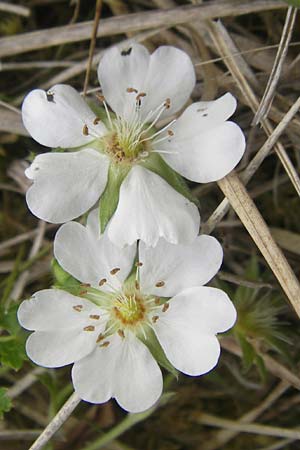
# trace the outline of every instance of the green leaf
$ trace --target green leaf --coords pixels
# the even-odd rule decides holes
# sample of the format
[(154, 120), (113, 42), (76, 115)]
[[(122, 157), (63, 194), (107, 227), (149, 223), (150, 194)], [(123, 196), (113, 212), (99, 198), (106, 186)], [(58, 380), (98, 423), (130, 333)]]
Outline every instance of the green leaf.
[(12, 407), (12, 403), (9, 397), (7, 397), (6, 393), (7, 389), (1, 387), (0, 390), (0, 419), (3, 419), (3, 414), (6, 412), (10, 411), (10, 410)]
[(198, 206), (199, 202), (192, 194), (186, 183), (183, 178), (168, 165), (158, 153), (150, 153), (149, 157), (140, 165), (157, 174), (167, 181), (175, 190), (194, 203)]
[(25, 351), (25, 345), (24, 340), (16, 336), (9, 336), (10, 340), (6, 340), (4, 341), (0, 340), (0, 358), (2, 365), (7, 366), (15, 370), (18, 370), (22, 367), (23, 363), (27, 358)]
[(101, 233), (103, 233), (105, 229), (107, 224), (111, 218), (115, 211), (117, 207), (119, 199), (119, 193), (121, 185), (130, 170), (130, 166), (118, 164), (110, 164), (108, 175), (108, 179), (106, 187), (100, 199), (99, 206), (100, 223)]
[(9, 332), (10, 334), (15, 335), (19, 333), (21, 329), (17, 317), (17, 312), (19, 305), (15, 304), (11, 306), (10, 306), (8, 310), (6, 311), (3, 309), (0, 310), (0, 327)]

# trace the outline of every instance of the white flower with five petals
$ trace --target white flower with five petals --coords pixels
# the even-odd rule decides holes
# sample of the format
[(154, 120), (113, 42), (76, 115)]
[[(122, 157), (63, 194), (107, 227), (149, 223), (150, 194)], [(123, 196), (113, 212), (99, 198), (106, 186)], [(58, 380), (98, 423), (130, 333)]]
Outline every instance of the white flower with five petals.
[(220, 347), (216, 334), (232, 327), (236, 318), (235, 308), (223, 290), (203, 286), (217, 273), (222, 261), (222, 250), (220, 244), (212, 236), (198, 236), (190, 245), (172, 245), (161, 238), (155, 248), (148, 248), (141, 242), (138, 248), (138, 259), (136, 263), (136, 245), (128, 246), (121, 250), (114, 246), (105, 234), (98, 237), (97, 213), (91, 212), (86, 227), (74, 222), (65, 223), (59, 230), (55, 238), (54, 253), (60, 265), (81, 283), (81, 292), (75, 295), (60, 289), (50, 289), (39, 291), (29, 300), (23, 302), (18, 311), (18, 318), (23, 327), (34, 332), (27, 340), (26, 349), (29, 356), (35, 363), (47, 367), (59, 367), (73, 363), (72, 378), (75, 390), (82, 399), (94, 403), (103, 403), (114, 397), (124, 409), (133, 412), (143, 411), (152, 406), (160, 397), (162, 390), (162, 374), (150, 343), (154, 338), (171, 364), (181, 372), (193, 376), (205, 374), (217, 364), (220, 352)]
[[(121, 169), (124, 175), (115, 212), (107, 225), (109, 238), (117, 245), (133, 244), (138, 238), (153, 247), (161, 236), (173, 244), (191, 242), (198, 234), (200, 219), (196, 206), (159, 175), (151, 158), (160, 155), (171, 168), (188, 179), (198, 182), (214, 181), (224, 176), (233, 169), (243, 155), (245, 144), (244, 135), (236, 124), (227, 120), (235, 112), (236, 102), (232, 95), (227, 94), (213, 102), (197, 102), (188, 107), (180, 117), (158, 131), (154, 128), (159, 120), (171, 117), (185, 105), (195, 85), (195, 72), (189, 56), (181, 50), (170, 46), (160, 47), (151, 56), (144, 46), (135, 43), (127, 50), (120, 51), (116, 46), (105, 53), (99, 65), (98, 74), (105, 100), (104, 104), (107, 114), (106, 120), (100, 120), (71, 86), (56, 85), (47, 92), (38, 89), (29, 93), (23, 103), (22, 114), (25, 127), (36, 141), (48, 147), (73, 149), (72, 152), (53, 152), (38, 155), (25, 173), (33, 182), (26, 196), (29, 208), (36, 216), (49, 222), (60, 223), (76, 218), (94, 206), (106, 188), (111, 168)], [(107, 104), (115, 112), (110, 114)], [(124, 227), (130, 221), (131, 226)]]

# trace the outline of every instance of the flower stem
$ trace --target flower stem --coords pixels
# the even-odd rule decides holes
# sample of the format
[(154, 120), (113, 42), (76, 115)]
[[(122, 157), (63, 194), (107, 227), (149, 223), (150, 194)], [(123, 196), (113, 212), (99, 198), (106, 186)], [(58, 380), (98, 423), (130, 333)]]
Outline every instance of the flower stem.
[(75, 392), (74, 392), (52, 420), (33, 444), (29, 450), (39, 450), (48, 442), (58, 429), (59, 429), (72, 413), (81, 400)]

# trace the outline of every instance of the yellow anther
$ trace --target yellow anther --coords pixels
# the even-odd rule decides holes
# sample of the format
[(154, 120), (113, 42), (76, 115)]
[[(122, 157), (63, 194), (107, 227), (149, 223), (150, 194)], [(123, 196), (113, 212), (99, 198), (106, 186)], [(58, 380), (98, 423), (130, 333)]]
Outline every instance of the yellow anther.
[(101, 347), (108, 347), (110, 343), (110, 341), (104, 341), (106, 342), (102, 342), (104, 343), (99, 346)]
[(155, 323), (156, 323), (159, 318), (159, 316), (155, 315), (157, 316), (153, 316), (152, 318), (152, 322)]
[(83, 135), (88, 136), (89, 134), (89, 130), (87, 125), (85, 124), (83, 127), (83, 131), (82, 129)]

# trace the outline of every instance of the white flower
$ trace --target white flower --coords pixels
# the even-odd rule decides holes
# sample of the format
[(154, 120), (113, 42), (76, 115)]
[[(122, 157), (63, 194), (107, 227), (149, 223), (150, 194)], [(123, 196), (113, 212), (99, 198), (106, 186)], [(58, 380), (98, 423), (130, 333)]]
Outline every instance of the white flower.
[[(244, 134), (236, 124), (227, 121), (236, 108), (236, 101), (229, 93), (214, 102), (198, 102), (191, 105), (177, 121), (173, 120), (158, 132), (154, 127), (160, 119), (170, 117), (184, 106), (192, 91), (195, 83), (194, 68), (188, 55), (179, 49), (170, 46), (160, 47), (151, 56), (143, 45), (133, 44), (129, 49), (121, 51), (115, 47), (105, 53), (99, 65), (98, 74), (104, 97), (103, 103), (108, 114), (104, 122), (97, 117), (73, 88), (65, 85), (56, 85), (47, 92), (40, 90), (31, 91), (24, 100), (22, 111), (24, 125), (35, 140), (48, 147), (74, 148), (73, 152), (55, 152), (42, 154), (36, 157), (26, 174), (34, 182), (27, 194), (27, 202), (30, 209), (36, 216), (49, 222), (60, 223), (76, 218), (94, 206), (107, 186), (109, 168), (120, 170), (125, 178), (121, 185), (118, 205), (108, 225), (108, 236), (116, 245), (131, 244), (138, 238), (153, 247), (161, 236), (173, 243), (187, 243), (192, 241), (198, 233), (200, 220), (196, 206), (159, 176), (160, 172), (153, 162), (153, 157), (159, 155), (180, 174), (194, 181), (205, 182), (221, 178), (234, 168), (242, 156), (245, 146)], [(115, 113), (109, 113), (108, 104)]]
[(19, 308), (18, 317), (22, 327), (35, 331), (27, 340), (26, 349), (29, 356), (35, 363), (47, 367), (58, 367), (73, 363), (72, 378), (75, 390), (82, 399), (94, 403), (101, 403), (113, 398), (125, 409), (132, 412), (139, 412), (152, 406), (162, 393), (162, 375), (149, 344), (153, 337), (163, 350), (169, 362), (178, 370), (192, 376), (204, 374), (216, 366), (220, 352), (220, 346), (215, 334), (228, 330), (235, 322), (236, 312), (230, 300), (222, 290), (202, 286), (211, 279), (219, 269), (222, 259), (221, 245), (212, 237), (203, 235), (197, 237), (193, 243), (188, 245), (173, 245), (160, 238), (156, 248), (148, 248), (141, 242), (139, 246), (135, 271), (131, 273), (136, 254), (136, 244), (120, 250), (112, 244), (105, 234), (98, 237), (97, 215), (94, 211), (89, 216), (86, 228), (75, 221), (64, 224), (59, 230), (55, 238), (54, 253), (60, 265), (81, 282), (81, 291), (77, 296), (59, 289), (48, 289), (37, 292), (32, 299), (24, 301)]

